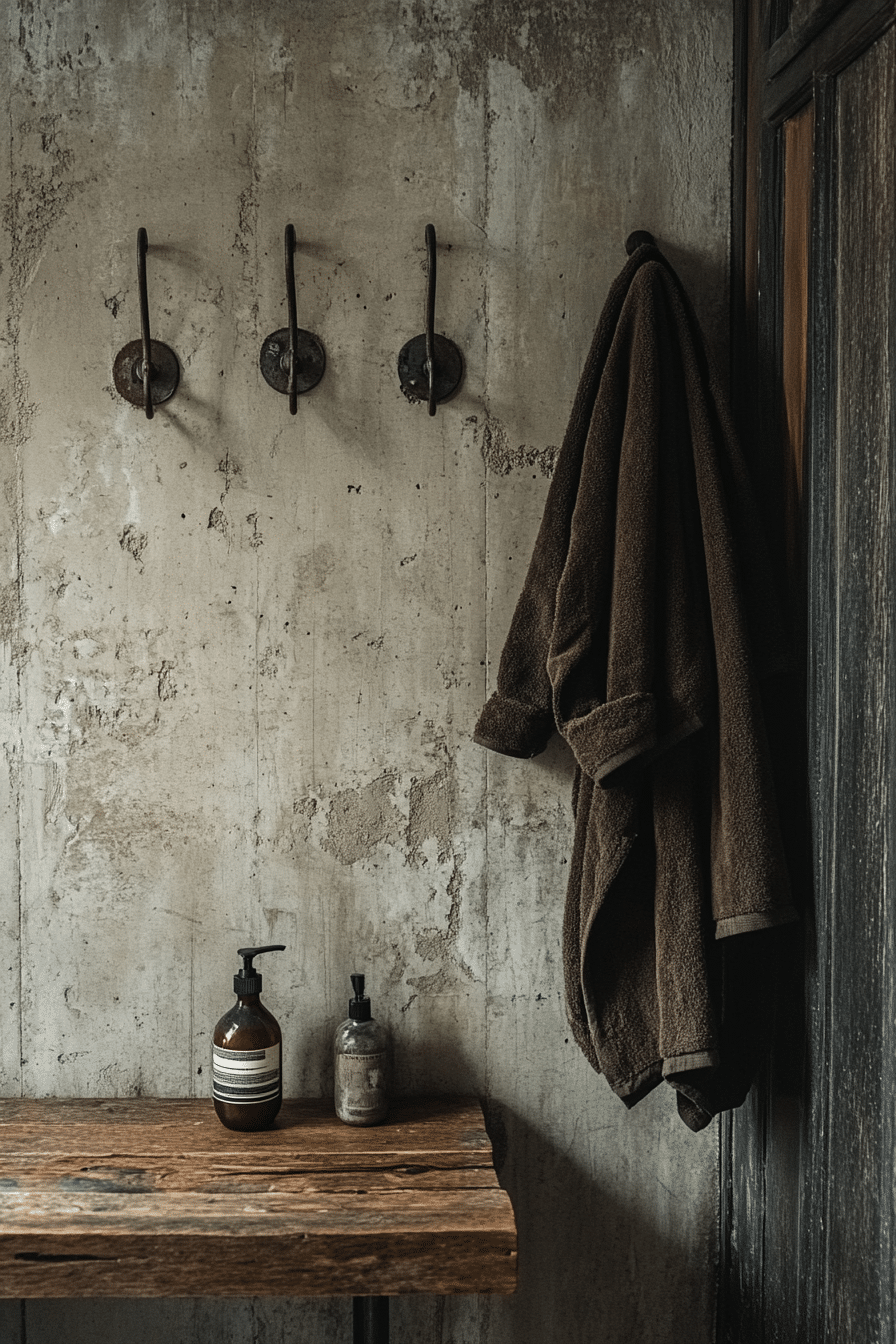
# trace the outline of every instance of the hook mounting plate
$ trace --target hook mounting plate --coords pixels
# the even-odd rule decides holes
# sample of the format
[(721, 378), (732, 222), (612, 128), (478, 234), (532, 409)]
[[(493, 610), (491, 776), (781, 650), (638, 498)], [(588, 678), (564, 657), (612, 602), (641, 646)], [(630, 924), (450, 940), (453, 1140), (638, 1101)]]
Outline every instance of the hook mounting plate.
[[(426, 335), (422, 334), (408, 341), (402, 348), (398, 357), (398, 373), (402, 391), (407, 399), (413, 403), (429, 400), (429, 382), (426, 349)], [(457, 345), (447, 337), (435, 333), (433, 340), (435, 360), (434, 399), (438, 404), (450, 399), (460, 385), (464, 371), (463, 358)]]
[[(135, 406), (144, 407), (143, 354), (142, 340), (128, 342), (118, 353), (113, 364), (113, 379), (116, 389), (122, 397)], [(150, 380), (153, 405), (160, 405), (171, 398), (178, 386), (180, 373), (178, 360), (172, 349), (164, 343), (152, 339), (150, 343)]]
[[(320, 382), (325, 370), (326, 359), (323, 346), (316, 336), (304, 329), (296, 328), (296, 352), (297, 370), (295, 388), (297, 394), (308, 392)], [(289, 394), (289, 328), (283, 328), (273, 333), (265, 339), (261, 349), (260, 362), (261, 371), (267, 383), (278, 392)]]

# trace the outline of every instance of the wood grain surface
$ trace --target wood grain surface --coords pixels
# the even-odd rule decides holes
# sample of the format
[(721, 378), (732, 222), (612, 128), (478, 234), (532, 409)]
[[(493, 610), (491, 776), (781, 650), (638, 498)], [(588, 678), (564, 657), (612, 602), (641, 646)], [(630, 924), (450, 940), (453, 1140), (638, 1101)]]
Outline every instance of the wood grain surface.
[[(896, 121), (896, 32), (893, 6), (853, 0), (837, 8), (837, 18), (766, 86), (766, 105), (780, 107), (812, 77), (814, 111), (805, 110), (785, 126), (783, 305), (782, 372), (791, 425), (802, 434), (800, 349), (808, 346), (803, 509), (812, 888), (803, 923), (804, 963), (781, 1006), (779, 1044), (765, 1084), (731, 1119), (730, 1228), (718, 1338), (726, 1344), (770, 1344), (774, 1341), (892, 1341), (896, 1319), (893, 1064), (896, 1053), (896, 927), (894, 916), (893, 722), (896, 711), (893, 541), (896, 354), (893, 300), (896, 293)], [(768, 175), (761, 186), (761, 212), (767, 223), (756, 245), (764, 260), (758, 298), (773, 332), (776, 289), (768, 262), (778, 244), (777, 179)], [(767, 371), (757, 400), (774, 400), (774, 342), (767, 342), (761, 360)], [(805, 243), (806, 190), (812, 177), (811, 232)]]
[(400, 1104), (382, 1126), (355, 1129), (339, 1123), (328, 1100), (286, 1102), (272, 1130), (240, 1135), (221, 1127), (208, 1101), (145, 1099), (0, 1101), (0, 1297), (208, 1296), (514, 1292), (516, 1280), (516, 1230), (509, 1198), (498, 1186), (479, 1102), (469, 1099), (437, 1098)]

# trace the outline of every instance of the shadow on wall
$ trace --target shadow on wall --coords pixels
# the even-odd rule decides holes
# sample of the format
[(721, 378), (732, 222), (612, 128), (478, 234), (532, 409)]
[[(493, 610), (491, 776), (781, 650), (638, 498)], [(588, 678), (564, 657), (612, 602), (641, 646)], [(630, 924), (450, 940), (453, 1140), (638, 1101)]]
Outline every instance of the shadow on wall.
[[(488, 1339), (505, 1344), (655, 1344), (712, 1339), (714, 1245), (701, 1246), (699, 1255), (682, 1240), (661, 1229), (645, 1210), (652, 1206), (646, 1197), (641, 1208), (611, 1192), (583, 1165), (561, 1150), (548, 1136), (508, 1109), (492, 1103), (487, 1114), (501, 1184), (512, 1197), (519, 1233), (519, 1289), (513, 1297), (480, 1299), (490, 1319)], [(461, 1330), (445, 1332), (443, 1343), (466, 1338)], [(695, 1226), (694, 1211), (689, 1209), (680, 1226)], [(644, 1158), (645, 1180), (651, 1162)]]
[(678, 275), (694, 307), (710, 357), (727, 392), (731, 395), (730, 340), (731, 323), (729, 293), (729, 274), (726, 262), (716, 260), (701, 250), (685, 249), (667, 244), (660, 238), (656, 243)]

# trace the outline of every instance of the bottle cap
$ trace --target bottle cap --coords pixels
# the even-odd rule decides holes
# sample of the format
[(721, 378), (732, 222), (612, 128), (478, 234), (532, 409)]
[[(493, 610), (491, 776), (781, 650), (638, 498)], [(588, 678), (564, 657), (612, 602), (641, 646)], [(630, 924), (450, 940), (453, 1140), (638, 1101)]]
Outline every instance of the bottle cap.
[(259, 954), (274, 951), (285, 950), (285, 945), (265, 945), (267, 946), (238, 949), (237, 955), (243, 957), (243, 968), (235, 974), (233, 979), (234, 991), (239, 997), (244, 997), (259, 994), (262, 988), (262, 974), (253, 967), (253, 958)]
[(354, 992), (354, 998), (349, 1002), (348, 1015), (353, 1021), (360, 1022), (371, 1020), (371, 1005), (369, 997), (364, 995), (365, 975), (356, 973), (350, 976)]

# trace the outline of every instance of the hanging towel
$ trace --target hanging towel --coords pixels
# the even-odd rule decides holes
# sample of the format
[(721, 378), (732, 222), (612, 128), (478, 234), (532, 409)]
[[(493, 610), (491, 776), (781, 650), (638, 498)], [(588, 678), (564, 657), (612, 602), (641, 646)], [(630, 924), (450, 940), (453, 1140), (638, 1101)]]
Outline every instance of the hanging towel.
[(557, 729), (575, 753), (575, 836), (563, 926), (566, 1007), (575, 1039), (592, 1065), (629, 1107), (664, 1079), (677, 1089), (679, 1115), (694, 1130), (744, 1099), (767, 1041), (774, 948), (765, 931), (795, 919), (779, 828), (759, 684), (787, 669), (786, 647), (759, 518), (722, 390), (709, 364), (699, 326), (678, 278), (657, 248), (647, 244), (636, 251), (610, 290), (581, 379), (528, 572), (501, 658), (497, 686), (475, 725), (474, 741), (510, 756), (534, 757)]

